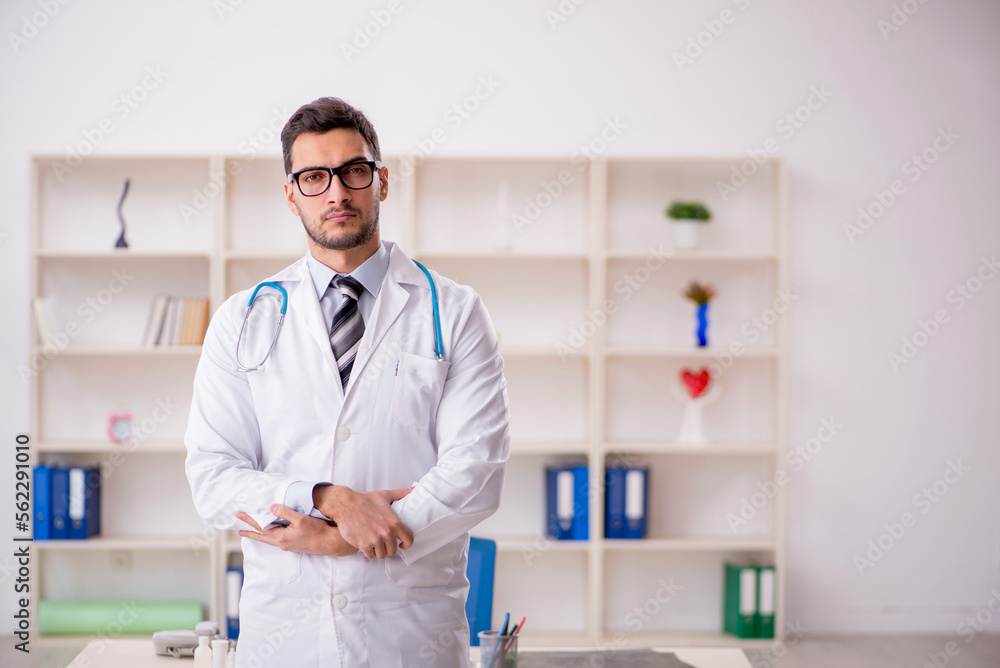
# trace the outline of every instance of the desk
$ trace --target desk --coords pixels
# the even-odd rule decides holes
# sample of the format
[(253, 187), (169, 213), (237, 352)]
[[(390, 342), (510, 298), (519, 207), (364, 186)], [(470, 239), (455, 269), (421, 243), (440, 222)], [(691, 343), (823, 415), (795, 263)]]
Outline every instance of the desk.
[[(152, 639), (147, 638), (135, 639), (92, 640), (66, 668), (183, 668), (191, 665), (190, 659), (182, 660), (164, 656), (158, 656), (153, 653)], [(659, 651), (672, 652), (681, 660), (697, 668), (751, 668), (751, 665), (741, 650), (733, 648), (663, 648)], [(473, 646), (471, 660), (474, 667), (478, 659), (478, 648)], [(561, 651), (573, 651), (568, 649)]]

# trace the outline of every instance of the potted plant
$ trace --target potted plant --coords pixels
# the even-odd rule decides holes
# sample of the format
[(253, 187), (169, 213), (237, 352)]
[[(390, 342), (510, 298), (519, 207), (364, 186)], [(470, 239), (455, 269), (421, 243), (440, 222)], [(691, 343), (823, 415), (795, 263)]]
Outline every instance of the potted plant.
[(711, 219), (711, 213), (701, 202), (695, 201), (686, 202), (682, 201), (673, 201), (665, 211), (665, 215), (673, 221), (674, 231), (674, 244), (677, 249), (692, 249), (698, 247), (698, 231), (700, 226)]
[(697, 346), (704, 347), (708, 345), (707, 335), (708, 319), (707, 315), (709, 302), (715, 295), (715, 291), (713, 287), (707, 284), (703, 284), (696, 281), (691, 281), (684, 292), (684, 296), (694, 302), (697, 306), (696, 316), (697, 320), (696, 337), (697, 335)]

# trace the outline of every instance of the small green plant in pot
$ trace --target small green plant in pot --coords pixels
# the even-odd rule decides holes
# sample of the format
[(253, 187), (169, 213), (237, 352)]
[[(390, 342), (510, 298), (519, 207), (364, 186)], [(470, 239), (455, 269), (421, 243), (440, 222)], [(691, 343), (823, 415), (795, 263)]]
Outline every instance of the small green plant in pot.
[(665, 215), (673, 221), (674, 233), (674, 247), (680, 249), (693, 249), (698, 247), (698, 233), (700, 226), (708, 222), (711, 218), (711, 213), (701, 202), (695, 201), (686, 202), (682, 201), (673, 201), (665, 211)]

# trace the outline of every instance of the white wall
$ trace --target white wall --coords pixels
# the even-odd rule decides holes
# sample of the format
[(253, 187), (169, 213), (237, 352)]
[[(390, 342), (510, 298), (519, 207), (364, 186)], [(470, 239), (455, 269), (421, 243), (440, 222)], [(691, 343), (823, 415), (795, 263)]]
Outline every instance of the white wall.
[[(26, 362), (27, 157), (33, 152), (63, 152), (108, 117), (115, 125), (96, 150), (109, 153), (233, 152), (308, 100), (332, 93), (359, 105), (375, 120), (386, 153), (407, 153), (439, 126), (448, 131), (438, 153), (571, 153), (597, 136), (610, 117), (628, 125), (609, 154), (741, 154), (775, 137), (789, 163), (791, 284), (798, 300), (789, 314), (789, 441), (795, 446), (815, 435), (825, 417), (844, 426), (789, 482), (788, 616), (815, 632), (956, 632), (962, 619), (984, 607), (1000, 584), (1000, 505), (997, 390), (1000, 279), (990, 281), (960, 310), (948, 293), (1000, 250), (1000, 234), (994, 206), (1000, 139), (1000, 4), (987, 0), (821, 3), (793, 2), (584, 2), (552, 29), (545, 12), (558, 11), (558, 1), (493, 3), (400, 1), (401, 12), (349, 63), (340, 46), (388, 3), (283, 3), (247, 0), (220, 16), (217, 2), (140, 3), (117, 0), (70, 2), (22, 45), (10, 38), (50, 0), (6, 0), (0, 9), (0, 81), (3, 148), (0, 152), (0, 279), (8, 288), (8, 312), (0, 336), (2, 470), (11, 471), (14, 435), (27, 427), (27, 400), (15, 367)], [(879, 561), (860, 575), (852, 559), (908, 509), (918, 521)], [(940, 308), (950, 319), (910, 362), (893, 371), (886, 357)], [(850, 243), (843, 229), (896, 178), (907, 190), (865, 233)], [(681, 72), (673, 56), (725, 9), (735, 19)], [(924, 515), (912, 498), (958, 460), (971, 469)], [(475, 90), (481, 77), (499, 82), (496, 90), (456, 129), (444, 120), (445, 111)], [(904, 164), (933, 143), (942, 127), (959, 136), (916, 182)], [(791, 137), (775, 123), (807, 101), (814, 87), (832, 94)], [(142, 82), (148, 67), (167, 75), (125, 119), (116, 99)], [(903, 5), (916, 13), (886, 39), (878, 26)], [(0, 617), (9, 621), (14, 599), (12, 581), (0, 576)], [(10, 474), (0, 478), (0, 511), (14, 500)], [(11, 518), (7, 514), (0, 535), (8, 546)]]

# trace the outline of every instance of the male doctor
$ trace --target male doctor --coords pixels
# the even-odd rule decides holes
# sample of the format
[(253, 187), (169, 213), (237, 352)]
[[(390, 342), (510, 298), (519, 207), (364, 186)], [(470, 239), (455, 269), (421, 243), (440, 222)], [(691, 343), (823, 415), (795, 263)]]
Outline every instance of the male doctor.
[(281, 297), (272, 287), (262, 288), (241, 337), (250, 290), (231, 296), (212, 318), (197, 371), (186, 439), (186, 470), (198, 513), (218, 529), (241, 529), (245, 576), (240, 605), (239, 666), (466, 668), (470, 633), (464, 613), (469, 530), (498, 509), (509, 451), (509, 410), (498, 340), (486, 308), (473, 290), (432, 272), (438, 295), (444, 360), (436, 359), (431, 289), (426, 276), (397, 245), (379, 238), (379, 207), (390, 189), (375, 130), (362, 113), (337, 98), (321, 98), (296, 110), (281, 133), (287, 205), (301, 220), (308, 237), (308, 255), (268, 279), (287, 290), (287, 313), (275, 339)]

